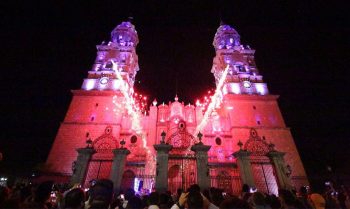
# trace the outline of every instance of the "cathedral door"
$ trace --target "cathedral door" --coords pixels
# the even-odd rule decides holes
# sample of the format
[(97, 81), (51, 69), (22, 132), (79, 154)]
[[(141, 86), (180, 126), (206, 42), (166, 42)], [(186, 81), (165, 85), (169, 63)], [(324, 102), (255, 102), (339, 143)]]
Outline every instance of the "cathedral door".
[[(98, 179), (108, 179), (110, 176), (113, 158), (113, 154), (112, 150), (117, 146), (116, 142), (117, 142), (116, 138), (112, 135), (112, 126), (107, 126), (105, 129), (104, 133), (99, 137), (94, 140), (93, 139), (92, 145), (97, 153), (93, 154), (92, 158), (89, 163), (87, 171), (85, 178), (84, 187), (86, 188), (90, 186), (90, 184), (91, 180)], [(88, 138), (89, 134), (87, 134)]]
[(233, 166), (221, 165), (215, 165), (210, 168), (211, 187), (215, 187), (221, 189), (225, 192), (229, 194), (239, 195), (241, 191), (242, 186), (239, 171), (237, 168), (233, 168)]
[(123, 174), (121, 183), (121, 187), (122, 191), (125, 191), (130, 188), (134, 189), (134, 185), (135, 177), (136, 176), (134, 172), (130, 170), (125, 170)]
[(109, 178), (110, 176), (110, 172), (112, 165), (112, 160), (91, 160), (89, 163), (88, 170), (85, 179), (84, 187), (86, 188), (90, 186), (90, 181), (92, 180)]
[(257, 190), (264, 193), (273, 194), (277, 195), (278, 193), (278, 186), (275, 175), (274, 169), (271, 163), (257, 162), (251, 162), (253, 175), (254, 177), (255, 183)]
[(191, 184), (196, 184), (197, 182), (197, 174), (196, 161), (194, 157), (193, 156), (179, 157), (173, 156), (169, 156), (168, 175), (168, 190), (172, 193), (176, 193), (177, 189), (181, 189), (185, 190), (189, 188)]
[(223, 171), (218, 175), (218, 188), (219, 188), (227, 192), (232, 193), (232, 179), (227, 172)]
[(267, 156), (271, 149), (271, 148), (264, 138), (261, 138), (258, 134), (257, 129), (256, 131), (253, 127), (250, 131), (250, 137), (246, 142), (244, 146), (244, 150), (251, 152), (250, 159), (251, 164), (252, 168), (252, 171), (256, 186), (259, 191), (265, 193), (278, 195), (278, 186), (275, 175), (274, 168), (270, 160)]

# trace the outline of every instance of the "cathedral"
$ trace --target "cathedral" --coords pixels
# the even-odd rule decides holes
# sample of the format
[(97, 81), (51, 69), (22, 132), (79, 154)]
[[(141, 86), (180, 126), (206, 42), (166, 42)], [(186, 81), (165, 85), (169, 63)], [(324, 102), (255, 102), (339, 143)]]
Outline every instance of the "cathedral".
[(93, 179), (107, 178), (112, 180), (117, 191), (133, 188), (138, 192), (155, 190), (176, 192), (179, 187), (185, 189), (196, 182), (202, 188), (217, 187), (228, 193), (238, 194), (244, 183), (263, 192), (277, 195), (280, 188), (292, 189), (308, 184), (305, 171), (289, 128), (285, 124), (277, 102), (279, 96), (271, 94), (255, 63), (254, 56), (255, 50), (240, 43), (240, 35), (232, 26), (223, 24), (219, 26), (214, 37), (213, 44), (216, 53), (211, 70), (217, 89), (206, 107), (200, 103), (192, 104), (184, 104), (177, 96), (169, 103), (158, 104), (156, 100), (142, 113), (133, 100), (134, 91), (133, 87), (136, 75), (139, 70), (136, 48), (139, 40), (135, 26), (129, 22), (122, 22), (111, 33), (111, 41), (97, 45), (97, 56), (80, 89), (72, 90), (73, 97), (64, 120), (60, 126), (46, 163), (50, 173), (63, 177), (72, 184), (78, 183), (87, 188)]

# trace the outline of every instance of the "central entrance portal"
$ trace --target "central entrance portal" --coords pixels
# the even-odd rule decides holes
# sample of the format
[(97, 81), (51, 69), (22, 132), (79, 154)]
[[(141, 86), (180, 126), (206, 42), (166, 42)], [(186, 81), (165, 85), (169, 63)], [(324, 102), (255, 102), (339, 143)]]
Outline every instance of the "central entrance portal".
[(168, 188), (171, 193), (176, 193), (177, 189), (181, 189), (185, 190), (189, 188), (190, 186), (191, 185), (197, 183), (197, 173), (196, 160), (194, 156), (187, 156), (169, 155), (168, 172)]
[(90, 181), (93, 180), (100, 179), (109, 178), (112, 165), (112, 160), (104, 160), (98, 159), (94, 159), (90, 161), (88, 167), (88, 171), (86, 175), (84, 184), (82, 185), (86, 188), (88, 188), (90, 185)]
[(251, 162), (252, 170), (256, 186), (257, 189), (262, 192), (269, 194), (273, 194), (278, 195), (278, 186), (274, 172), (274, 169), (271, 163), (267, 162), (253, 162), (255, 161)]

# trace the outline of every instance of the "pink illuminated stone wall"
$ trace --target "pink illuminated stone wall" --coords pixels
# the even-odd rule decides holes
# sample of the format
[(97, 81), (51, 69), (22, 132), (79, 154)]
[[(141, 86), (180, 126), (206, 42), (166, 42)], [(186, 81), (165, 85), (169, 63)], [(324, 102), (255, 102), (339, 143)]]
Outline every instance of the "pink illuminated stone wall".
[[(285, 158), (287, 164), (291, 166), (293, 171), (293, 175), (305, 177), (305, 172), (292, 136), (289, 129), (285, 125), (276, 100), (279, 97), (271, 95), (266, 96), (246, 95), (233, 95), (224, 97), (223, 106), (217, 111), (219, 116), (218, 121), (212, 120), (208, 123), (203, 132), (203, 143), (207, 144), (212, 146), (209, 152), (209, 162), (235, 162), (232, 153), (240, 149), (237, 144), (239, 140), (244, 144), (249, 137), (250, 129), (253, 128), (257, 130), (259, 136), (266, 140), (266, 142), (275, 144), (276, 149), (286, 153)], [(129, 161), (138, 160), (144, 160), (145, 153), (139, 137), (136, 143), (131, 143), (131, 136), (136, 135), (131, 129), (130, 119), (125, 113), (115, 114), (105, 108), (113, 109), (113, 95), (106, 92), (73, 91), (74, 93), (72, 101), (64, 121), (61, 125), (50, 153), (47, 163), (50, 167), (52, 172), (62, 173), (70, 175), (72, 173), (71, 166), (77, 155), (76, 148), (86, 147), (86, 139), (90, 138), (94, 140), (103, 135), (105, 128), (110, 125), (113, 127), (112, 134), (119, 141), (125, 138), (126, 142), (126, 147), (132, 151), (128, 158)], [(201, 114), (201, 111), (196, 111), (199, 107), (185, 105), (177, 100), (166, 105), (151, 106), (149, 115), (143, 117), (143, 125), (148, 134), (147, 145), (153, 151), (153, 144), (158, 144), (161, 139), (161, 132), (165, 131), (168, 137), (172, 134), (177, 131), (179, 122), (185, 122), (187, 132), (195, 136), (194, 131), (198, 123), (197, 116)], [(221, 144), (217, 143), (216, 138), (220, 138)], [(213, 126), (219, 126), (220, 129), (214, 129)], [(260, 124), (256, 123), (260, 120)]]

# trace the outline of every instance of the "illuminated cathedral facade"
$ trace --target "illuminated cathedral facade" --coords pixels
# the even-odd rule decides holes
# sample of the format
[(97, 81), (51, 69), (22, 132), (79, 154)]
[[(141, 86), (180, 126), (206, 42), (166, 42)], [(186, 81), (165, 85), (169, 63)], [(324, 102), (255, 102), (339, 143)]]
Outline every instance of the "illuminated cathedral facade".
[(174, 193), (178, 188), (186, 189), (190, 184), (198, 183), (202, 188), (217, 187), (227, 192), (237, 194), (245, 183), (265, 193), (278, 194), (278, 188), (297, 188), (308, 183), (305, 171), (289, 128), (285, 124), (277, 102), (278, 96), (270, 93), (254, 61), (255, 50), (241, 44), (238, 32), (229, 25), (221, 25), (217, 30), (213, 43), (216, 53), (211, 70), (218, 88), (211, 109), (199, 103), (186, 105), (176, 96), (174, 100), (166, 104), (158, 104), (155, 99), (145, 114), (140, 112), (133, 102), (133, 87), (136, 75), (139, 70), (136, 48), (138, 43), (138, 36), (134, 26), (129, 22), (123, 22), (112, 31), (110, 43), (97, 45), (97, 56), (92, 68), (83, 82), (81, 89), (72, 90), (73, 97), (67, 113), (59, 129), (46, 163), (51, 173), (67, 177), (71, 183), (79, 183), (86, 187), (92, 179), (108, 178), (112, 180), (117, 190), (131, 187), (138, 191), (153, 190), (169, 190)]

